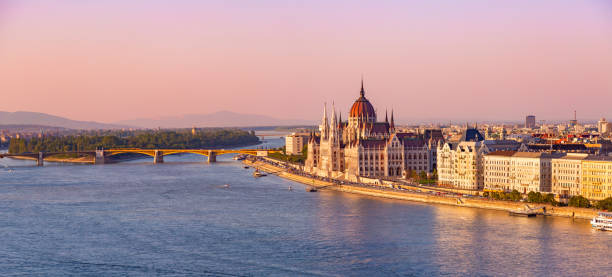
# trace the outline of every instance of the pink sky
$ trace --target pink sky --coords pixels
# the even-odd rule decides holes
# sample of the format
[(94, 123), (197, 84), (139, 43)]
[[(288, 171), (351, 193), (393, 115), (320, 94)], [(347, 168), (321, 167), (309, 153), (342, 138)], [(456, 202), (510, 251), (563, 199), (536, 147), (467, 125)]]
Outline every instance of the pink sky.
[(106, 122), (135, 118), (213, 112), (222, 110), (315, 120), (320, 118), (323, 101), (334, 101), (345, 117), (350, 105), (358, 95), (360, 75), (365, 75), (366, 95), (380, 112), (394, 107), (397, 116), (405, 120), (439, 119), (520, 120), (532, 112), (540, 119), (566, 119), (577, 109), (579, 118), (594, 119), (604, 116), (612, 119), (612, 5), (610, 1), (519, 0), (497, 1), (120, 1), (0, 1), (0, 110), (44, 112), (76, 119)]

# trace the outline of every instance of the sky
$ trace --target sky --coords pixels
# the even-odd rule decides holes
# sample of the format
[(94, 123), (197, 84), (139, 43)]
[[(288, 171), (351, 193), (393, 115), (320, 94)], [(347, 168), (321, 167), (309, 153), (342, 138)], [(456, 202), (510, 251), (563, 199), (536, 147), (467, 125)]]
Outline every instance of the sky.
[(181, 1), (0, 0), (0, 111), (36, 111), (82, 120), (109, 122), (130, 119), (208, 113), (225, 110), (287, 118), (320, 120), (324, 103), (333, 103), (344, 119), (359, 91), (360, 79), (364, 75), (366, 95), (380, 114), (391, 108), (402, 121), (441, 120), (522, 120), (528, 113), (547, 120), (569, 119), (577, 109), (579, 119), (612, 118), (612, 0), (525, 0), (337, 1), (333, 0)]

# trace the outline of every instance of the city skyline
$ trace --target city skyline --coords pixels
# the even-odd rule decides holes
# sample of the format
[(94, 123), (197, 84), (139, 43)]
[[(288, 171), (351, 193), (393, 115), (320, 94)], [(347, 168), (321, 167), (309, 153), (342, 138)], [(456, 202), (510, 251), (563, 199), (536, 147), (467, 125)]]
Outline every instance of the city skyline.
[(365, 1), (356, 6), (343, 1), (309, 3), (266, 1), (257, 4), (186, 1), (177, 4), (161, 1), (122, 3), (115, 1), (81, 3), (68, 1), (49, 3), (42, 1), (23, 2), (3, 1), (0, 5), (0, 89), (3, 93), (0, 111), (29, 111), (47, 113), (73, 119), (112, 122), (131, 119), (211, 113), (226, 110), (244, 113), (318, 121), (323, 103), (335, 101), (337, 107), (347, 107), (359, 91), (359, 78), (363, 73), (368, 97), (377, 103), (378, 113), (394, 109), (398, 120), (433, 120), (522, 121), (527, 114), (534, 114), (540, 120), (570, 120), (577, 109), (579, 121), (612, 117), (608, 104), (612, 101), (612, 84), (609, 77), (612, 64), (612, 4), (605, 1), (538, 1), (506, 1), (487, 6), (485, 1), (470, 1), (457, 5), (447, 1), (397, 3)]

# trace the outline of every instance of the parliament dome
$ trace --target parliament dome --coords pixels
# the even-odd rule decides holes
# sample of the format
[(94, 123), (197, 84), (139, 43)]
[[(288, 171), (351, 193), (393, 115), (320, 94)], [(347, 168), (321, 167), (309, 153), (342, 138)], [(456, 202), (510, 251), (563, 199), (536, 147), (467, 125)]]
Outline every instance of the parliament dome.
[(360, 97), (355, 101), (350, 110), (349, 116), (355, 118), (369, 118), (375, 121), (376, 115), (375, 110), (371, 103), (364, 96), (365, 92), (363, 86), (363, 81), (360, 93)]

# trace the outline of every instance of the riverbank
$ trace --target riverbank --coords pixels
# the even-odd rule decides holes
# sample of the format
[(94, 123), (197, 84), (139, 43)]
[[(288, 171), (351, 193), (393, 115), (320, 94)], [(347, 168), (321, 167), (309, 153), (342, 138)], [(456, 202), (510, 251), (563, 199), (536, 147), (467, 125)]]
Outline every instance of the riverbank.
[(527, 207), (545, 207), (547, 216), (570, 217), (589, 220), (596, 216), (598, 211), (593, 209), (578, 208), (572, 207), (556, 207), (544, 204), (531, 204), (527, 203), (495, 200), (484, 198), (451, 195), (453, 194), (440, 195), (427, 189), (414, 187), (414, 190), (404, 189), (405, 185), (399, 184), (394, 188), (377, 185), (354, 185), (340, 184), (325, 180), (316, 179), (311, 177), (289, 172), (284, 168), (265, 162), (244, 160), (243, 162), (268, 173), (276, 175), (283, 178), (322, 189), (327, 189), (370, 196), (412, 201), (427, 203), (441, 204), (465, 207), (509, 211), (523, 210)]

